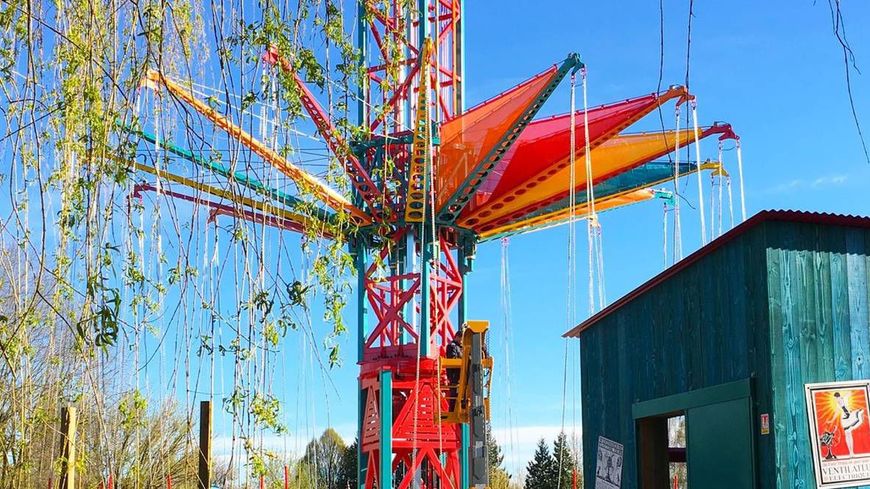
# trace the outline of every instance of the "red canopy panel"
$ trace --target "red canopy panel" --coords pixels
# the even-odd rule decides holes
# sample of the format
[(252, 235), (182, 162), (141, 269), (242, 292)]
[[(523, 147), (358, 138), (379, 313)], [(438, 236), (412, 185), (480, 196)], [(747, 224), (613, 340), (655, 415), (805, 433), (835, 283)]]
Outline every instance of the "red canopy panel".
[(557, 74), (558, 67), (554, 66), (549, 69), (505, 92), (472, 108), (442, 125), (440, 151), (438, 162), (435, 168), (436, 208), (440, 210), (443, 206), (457, 191), (470, 174), (474, 173), (481, 162), (519, 122), (523, 114), (535, 101)]
[[(498, 206), (502, 207), (567, 167), (570, 161), (570, 113), (533, 122), (528, 126), (502, 160), (479, 191), (473, 206), (469, 206), (463, 214), (465, 220), (476, 218), (477, 210), (483, 207)], [(588, 110), (590, 147), (594, 148), (615, 136), (621, 131), (669, 100), (689, 96), (683, 87), (674, 87), (660, 94), (652, 94), (594, 108)], [(575, 116), (575, 157), (580, 158), (586, 151), (583, 111), (576, 111)]]

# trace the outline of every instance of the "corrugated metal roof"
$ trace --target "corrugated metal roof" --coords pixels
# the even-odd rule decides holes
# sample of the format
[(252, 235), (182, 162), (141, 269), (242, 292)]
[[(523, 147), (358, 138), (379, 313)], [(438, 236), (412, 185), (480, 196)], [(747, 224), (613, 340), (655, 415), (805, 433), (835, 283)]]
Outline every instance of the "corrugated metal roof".
[(798, 222), (853, 227), (870, 228), (870, 217), (788, 210), (766, 210), (758, 213), (654, 277), (565, 333), (562, 337), (578, 337), (584, 331), (652, 288), (692, 265), (705, 256), (730, 242), (750, 229), (768, 221)]

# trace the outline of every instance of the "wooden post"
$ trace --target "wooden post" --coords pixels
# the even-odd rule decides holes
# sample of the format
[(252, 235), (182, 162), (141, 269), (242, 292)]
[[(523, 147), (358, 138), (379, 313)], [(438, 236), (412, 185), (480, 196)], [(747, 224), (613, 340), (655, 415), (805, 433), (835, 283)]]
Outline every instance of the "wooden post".
[(284, 489), (289, 489), (289, 466), (285, 464), (284, 467)]
[(198, 467), (198, 489), (209, 489), (211, 486), (210, 478), (211, 460), (211, 436), (212, 408), (211, 401), (201, 401), (200, 406), (200, 419), (199, 442), (200, 449)]
[(59, 482), (59, 489), (74, 489), (76, 485), (75, 482), (75, 456), (76, 434), (76, 409), (71, 406), (61, 407), (60, 431), (61, 433), (61, 445), (60, 449), (61, 463), (61, 472)]

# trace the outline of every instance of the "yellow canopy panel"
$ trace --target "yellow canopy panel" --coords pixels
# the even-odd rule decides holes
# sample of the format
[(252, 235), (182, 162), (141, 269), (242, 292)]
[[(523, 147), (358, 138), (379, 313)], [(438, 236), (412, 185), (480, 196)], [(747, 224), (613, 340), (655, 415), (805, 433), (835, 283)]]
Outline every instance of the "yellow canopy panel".
[[(567, 223), (572, 218), (570, 208), (513, 223), (486, 231), (480, 234), (480, 240), (486, 240), (504, 234), (518, 234), (555, 226)], [(596, 212), (601, 212), (650, 200), (656, 195), (652, 189), (641, 189), (624, 194), (604, 198), (600, 200), (596, 199), (595, 204)], [(575, 206), (574, 219), (584, 219), (590, 216), (590, 206), (585, 203)]]

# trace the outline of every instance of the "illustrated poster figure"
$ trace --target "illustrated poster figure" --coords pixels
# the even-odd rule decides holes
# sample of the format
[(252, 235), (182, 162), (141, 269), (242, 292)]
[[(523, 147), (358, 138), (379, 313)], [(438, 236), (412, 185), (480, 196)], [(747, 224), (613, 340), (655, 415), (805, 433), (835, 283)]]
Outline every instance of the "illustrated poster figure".
[(854, 456), (853, 439), (852, 431), (862, 424), (864, 413), (862, 409), (851, 411), (847, 407), (845, 398), (841, 396), (839, 392), (835, 392), (834, 396), (838, 404), (843, 412), (840, 416), (840, 421), (844, 434), (845, 441), (849, 452), (849, 457)]

